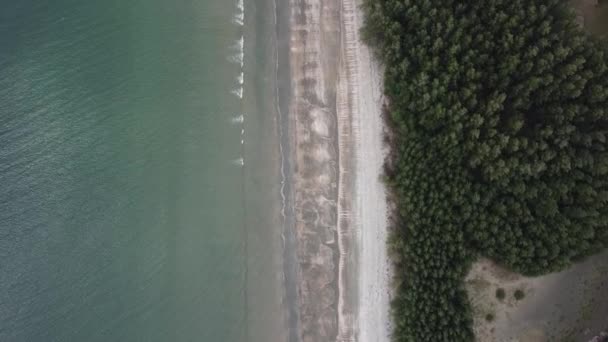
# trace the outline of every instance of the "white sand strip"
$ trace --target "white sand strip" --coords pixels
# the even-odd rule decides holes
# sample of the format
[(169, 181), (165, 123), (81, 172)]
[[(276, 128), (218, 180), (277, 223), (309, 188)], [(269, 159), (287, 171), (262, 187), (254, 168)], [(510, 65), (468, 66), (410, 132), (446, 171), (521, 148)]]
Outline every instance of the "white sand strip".
[(360, 41), (359, 30), (363, 22), (363, 13), (359, 10), (360, 0), (342, 0), (343, 51), (350, 106), (355, 157), (354, 173), (356, 178), (353, 195), (354, 199), (352, 222), (355, 226), (358, 258), (358, 342), (390, 342), (391, 322), (389, 313), (391, 269), (387, 253), (387, 241), (388, 233), (386, 193), (384, 185), (380, 180), (386, 152), (382, 142), (384, 125), (381, 115), (383, 96), (381, 70), (375, 62), (368, 48)]

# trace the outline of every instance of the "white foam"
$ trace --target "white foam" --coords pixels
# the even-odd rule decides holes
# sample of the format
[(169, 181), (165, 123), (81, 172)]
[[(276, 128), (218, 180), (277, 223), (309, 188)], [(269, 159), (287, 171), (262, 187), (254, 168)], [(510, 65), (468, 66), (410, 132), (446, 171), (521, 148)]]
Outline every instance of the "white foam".
[(244, 36), (241, 36), (238, 43), (239, 45), (239, 49), (240, 63), (241, 69), (243, 68), (244, 64)]
[(244, 135), (245, 131), (243, 128), (241, 131), (241, 135)]
[(237, 158), (239, 159), (232, 160), (232, 164), (242, 166), (244, 165), (244, 159), (242, 158)]
[(243, 26), (244, 24), (244, 12), (239, 12), (234, 15), (233, 20), (234, 23), (240, 26)]
[(243, 85), (244, 81), (244, 72), (241, 72), (239, 76), (237, 78), (238, 83), (241, 85)]
[(241, 69), (243, 68), (244, 64), (244, 38), (242, 35), (237, 41), (230, 49), (236, 52), (227, 59), (232, 62), (240, 65)]
[(244, 115), (238, 115), (240, 116), (233, 117), (231, 120), (231, 122), (235, 124), (238, 123), (243, 123), (244, 121)]
[(242, 144), (244, 144), (244, 140), (242, 138), (241, 143)]
[(240, 53), (236, 53), (232, 55), (228, 57), (227, 56), (227, 60), (234, 64), (243, 65), (244, 54)]
[(237, 4), (237, 8), (242, 12), (244, 12), (244, 0), (238, 0)]
[(232, 90), (231, 93), (240, 98), (241, 100), (243, 96), (243, 87), (240, 87), (240, 88)]

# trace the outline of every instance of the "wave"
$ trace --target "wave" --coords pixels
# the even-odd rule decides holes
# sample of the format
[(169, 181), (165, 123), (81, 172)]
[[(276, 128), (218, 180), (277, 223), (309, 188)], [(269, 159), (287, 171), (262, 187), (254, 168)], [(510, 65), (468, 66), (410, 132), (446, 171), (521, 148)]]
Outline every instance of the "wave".
[(227, 58), (231, 63), (237, 64), (243, 66), (244, 62), (244, 53), (240, 52), (236, 52), (238, 53), (232, 55)]
[(236, 13), (233, 18), (233, 23), (238, 24), (236, 25), (243, 26), (244, 24), (244, 12), (238, 12), (240, 13)]
[(243, 68), (244, 64), (244, 36), (241, 36), (238, 42), (239, 46), (240, 59), (240, 63), (241, 69)]
[(242, 123), (244, 122), (244, 115), (238, 115), (240, 116), (233, 117), (231, 120), (231, 121), (233, 124)]
[[(243, 98), (244, 70), (243, 72), (244, 64), (244, 35), (241, 35), (237, 42), (233, 45), (232, 50), (236, 50), (236, 54), (229, 57), (229, 60), (240, 65), (240, 73), (237, 77), (237, 81), (240, 87), (231, 91), (231, 93), (237, 96), (241, 99)], [(234, 15), (233, 20), (234, 23), (240, 26), (244, 26), (245, 15), (244, 6), (244, 0), (238, 0), (237, 4), (238, 12)], [(231, 123), (244, 123), (244, 115), (240, 115), (231, 119)], [(240, 158), (232, 162), (243, 167), (244, 164), (244, 158)], [(244, 145), (244, 127), (241, 130), (241, 145)]]
[(232, 160), (232, 164), (240, 166), (243, 166), (244, 164), (244, 160), (243, 158), (240, 158)]
[(241, 99), (243, 98), (243, 87), (241, 87), (237, 89), (234, 89), (230, 92)]
[(229, 61), (240, 65), (241, 69), (243, 68), (244, 64), (244, 38), (242, 35), (232, 46), (230, 50), (235, 51), (236, 51), (233, 55), (229, 56), (228, 59)]

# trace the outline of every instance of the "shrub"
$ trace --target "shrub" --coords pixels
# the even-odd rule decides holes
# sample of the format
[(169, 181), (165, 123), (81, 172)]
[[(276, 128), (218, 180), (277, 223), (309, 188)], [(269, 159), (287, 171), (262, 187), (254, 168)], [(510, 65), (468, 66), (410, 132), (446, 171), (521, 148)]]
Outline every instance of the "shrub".
[(502, 301), (506, 296), (505, 290), (502, 288), (498, 288), (496, 291), (496, 298)]
[(523, 291), (519, 289), (514, 292), (514, 297), (516, 300), (520, 300), (524, 298), (525, 296), (525, 295), (524, 291)]

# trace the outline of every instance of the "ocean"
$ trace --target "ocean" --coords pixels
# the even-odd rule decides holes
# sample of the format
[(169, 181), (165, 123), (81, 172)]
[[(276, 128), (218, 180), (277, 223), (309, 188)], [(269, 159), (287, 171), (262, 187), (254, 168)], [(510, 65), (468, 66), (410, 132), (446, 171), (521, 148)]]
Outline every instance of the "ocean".
[(144, 0), (23, 0), (2, 2), (0, 11), (0, 341), (145, 341), (266, 342), (286, 340), (288, 321), (282, 244), (283, 238), (281, 161), (279, 140), (280, 120), (277, 111), (275, 8), (272, 0)]

